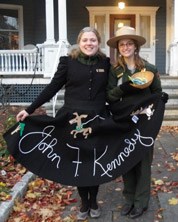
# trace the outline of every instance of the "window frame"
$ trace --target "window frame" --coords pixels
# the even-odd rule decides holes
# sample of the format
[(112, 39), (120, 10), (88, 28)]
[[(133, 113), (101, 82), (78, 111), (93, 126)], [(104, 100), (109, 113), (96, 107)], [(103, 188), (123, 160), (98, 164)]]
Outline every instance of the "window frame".
[(19, 49), (22, 49), (24, 45), (24, 32), (23, 17), (23, 6), (19, 5), (4, 4), (0, 4), (0, 8), (3, 9), (17, 10), (18, 16), (18, 22), (19, 30), (18, 28), (19, 38)]

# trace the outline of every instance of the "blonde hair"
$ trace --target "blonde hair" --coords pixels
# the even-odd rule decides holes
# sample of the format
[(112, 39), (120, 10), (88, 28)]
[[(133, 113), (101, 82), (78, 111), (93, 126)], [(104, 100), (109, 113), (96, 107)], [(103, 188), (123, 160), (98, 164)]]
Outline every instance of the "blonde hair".
[[(140, 70), (144, 68), (145, 66), (145, 60), (142, 58), (141, 58), (139, 54), (140, 50), (140, 45), (136, 42), (138, 41), (133, 40), (134, 44), (136, 48), (134, 55), (135, 67)], [(120, 55), (119, 51), (117, 51), (117, 61), (115, 65), (115, 69), (116, 68), (120, 66), (122, 67), (125, 72), (126, 61), (125, 63), (124, 57)]]
[[(77, 44), (73, 45), (69, 51), (68, 54), (70, 56), (73, 58), (77, 58), (81, 52), (79, 45), (81, 39), (83, 34), (86, 32), (92, 32), (96, 35), (99, 45), (101, 42), (101, 37), (99, 33), (95, 28), (91, 27), (86, 27), (82, 29), (79, 33), (77, 39)], [(102, 52), (100, 48), (99, 48), (97, 53), (95, 53), (101, 57), (106, 57), (106, 55)]]

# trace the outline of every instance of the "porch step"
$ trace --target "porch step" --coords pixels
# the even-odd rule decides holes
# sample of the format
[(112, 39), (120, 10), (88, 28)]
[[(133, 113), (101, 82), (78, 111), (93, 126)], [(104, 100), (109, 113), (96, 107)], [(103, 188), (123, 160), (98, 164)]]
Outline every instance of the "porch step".
[(161, 80), (163, 91), (169, 94), (169, 99), (167, 104), (166, 105), (165, 113), (164, 117), (163, 126), (178, 126), (178, 77), (174, 77), (165, 75), (161, 75)]
[[(169, 94), (169, 99), (167, 104), (166, 105), (165, 113), (163, 123), (162, 125), (167, 126), (178, 126), (178, 77), (172, 77), (164, 75), (162, 75), (161, 78), (161, 80), (163, 91)], [(56, 105), (56, 110), (57, 110), (63, 105), (64, 101), (63, 102), (64, 96), (64, 90), (61, 90), (58, 95)], [(53, 115), (52, 110), (52, 103), (50, 102), (51, 103), (47, 103), (45, 107), (47, 111), (47, 114), (52, 116)]]
[[(60, 90), (57, 96), (57, 99), (55, 108), (56, 112), (63, 106), (64, 102), (64, 89), (63, 89), (61, 90)], [(48, 102), (49, 103), (44, 104), (45, 110), (46, 108), (46, 112), (49, 116), (53, 116), (53, 107), (52, 102), (53, 102), (52, 100)]]
[[(50, 103), (46, 103), (44, 106), (44, 107), (46, 111), (47, 115), (52, 116), (53, 116), (53, 111), (52, 102), (48, 102)], [(63, 106), (64, 102), (65, 101), (58, 101), (55, 108), (56, 112), (56, 114), (58, 110)]]
[(43, 74), (31, 73), (27, 74), (29, 75), (25, 74), (13, 74), (15, 75), (10, 74), (2, 75), (4, 74), (1, 75), (0, 73), (0, 77), (4, 79), (13, 79), (11, 78), (16, 79), (21, 79), (28, 78), (26, 79), (33, 78), (43, 78)]

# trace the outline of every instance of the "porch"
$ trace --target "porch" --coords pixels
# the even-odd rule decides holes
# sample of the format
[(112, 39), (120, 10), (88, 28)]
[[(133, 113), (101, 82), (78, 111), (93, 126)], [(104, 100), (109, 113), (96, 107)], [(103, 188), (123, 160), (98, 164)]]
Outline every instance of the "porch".
[(25, 79), (29, 77), (29, 75), (34, 75), (34, 73), (38, 75), (48, 79), (52, 78), (53, 75), (57, 67), (59, 60), (60, 57), (67, 54), (68, 49), (70, 45), (63, 41), (58, 42), (60, 43), (50, 44), (37, 44), (36, 46), (31, 44), (24, 46), (24, 50), (0, 50), (0, 76), (6, 78), (9, 76), (12, 78), (11, 84), (13, 84), (16, 78), (25, 78)]

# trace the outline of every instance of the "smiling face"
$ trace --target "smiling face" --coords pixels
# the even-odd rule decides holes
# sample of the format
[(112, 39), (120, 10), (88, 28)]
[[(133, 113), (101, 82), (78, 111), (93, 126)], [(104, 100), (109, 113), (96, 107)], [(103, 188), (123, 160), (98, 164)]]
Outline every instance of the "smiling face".
[(131, 39), (122, 39), (124, 40), (120, 40), (118, 43), (118, 49), (121, 55), (126, 58), (130, 58), (134, 57), (135, 50), (137, 49), (133, 40)]
[(81, 37), (79, 41), (79, 46), (81, 51), (86, 55), (91, 56), (95, 55), (98, 51), (99, 47), (99, 42), (97, 37), (94, 32), (90, 31), (88, 32), (84, 32), (81, 36)]

